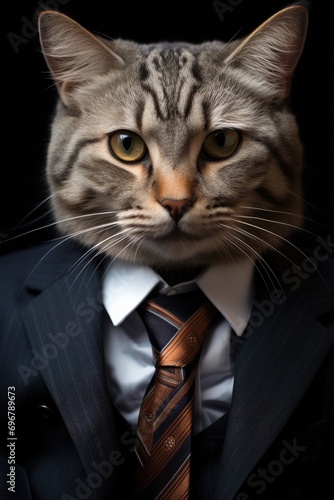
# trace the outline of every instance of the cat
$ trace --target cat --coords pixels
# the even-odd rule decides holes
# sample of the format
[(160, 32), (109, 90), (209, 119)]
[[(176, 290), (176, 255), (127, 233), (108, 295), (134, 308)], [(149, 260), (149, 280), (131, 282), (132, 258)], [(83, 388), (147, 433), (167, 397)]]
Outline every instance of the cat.
[[(54, 84), (55, 108), (50, 121), (50, 137), (46, 154), (46, 177), (57, 238), (0, 257), (0, 392), (15, 398), (17, 443), (16, 492), (19, 499), (128, 498), (153, 498), (133, 492), (139, 464), (134, 448), (141, 431), (141, 408), (145, 411), (148, 441), (154, 439), (148, 430), (161, 421), (151, 457), (154, 470), (146, 475), (149, 490), (158, 484), (157, 470), (166, 462), (162, 475), (172, 474), (183, 493), (172, 498), (194, 498), (224, 500), (254, 498), (259, 494), (264, 500), (333, 498), (334, 398), (334, 265), (330, 239), (324, 246), (305, 249), (294, 236), (305, 232), (307, 218), (302, 183), (304, 147), (291, 103), (293, 75), (303, 51), (308, 22), (308, 5), (297, 1), (279, 11), (244, 38), (229, 41), (140, 43), (123, 39), (112, 40), (93, 33), (58, 11), (43, 10), (39, 16), (40, 46)], [(212, 311), (215, 315), (198, 360), (194, 394), (193, 439), (186, 433), (183, 416), (192, 412), (192, 405), (176, 400), (184, 413), (175, 421), (170, 402), (160, 411), (146, 403), (145, 392), (156, 399), (150, 380), (166, 351), (172, 350), (179, 368), (168, 366), (160, 380), (175, 391), (177, 378), (189, 381), (181, 351), (190, 359)], [(178, 330), (160, 354), (143, 321), (145, 305), (155, 312), (172, 297), (176, 310), (163, 314)], [(0, 454), (0, 469), (8, 471), (6, 441)], [(191, 441), (191, 486), (188, 482), (189, 451), (184, 452), (181, 444)], [(188, 319), (185, 311), (203, 299), (207, 302)], [(273, 262), (273, 256), (283, 256), (285, 272)], [(168, 498), (172, 484), (154, 498)], [(286, 252), (295, 248), (301, 265)], [(3, 419), (3, 436), (9, 432), (8, 420)], [(167, 334), (158, 326), (159, 344)], [(167, 453), (175, 451), (170, 462)]]
[(117, 257), (153, 267), (163, 273), (197, 270), (216, 262), (231, 262), (246, 258), (259, 261), (267, 250), (277, 252), (303, 224), (304, 209), (302, 188), (303, 148), (296, 118), (290, 108), (290, 92), (293, 74), (302, 53), (307, 29), (308, 11), (305, 5), (297, 3), (288, 6), (272, 16), (249, 35), (229, 42), (213, 41), (196, 44), (183, 42), (142, 44), (122, 39), (113, 40), (90, 32), (69, 17), (56, 11), (43, 11), (39, 17), (39, 29), (42, 51), (59, 95), (51, 129), (46, 171), (54, 216), (61, 234), (76, 239), (89, 250), (113, 258)]

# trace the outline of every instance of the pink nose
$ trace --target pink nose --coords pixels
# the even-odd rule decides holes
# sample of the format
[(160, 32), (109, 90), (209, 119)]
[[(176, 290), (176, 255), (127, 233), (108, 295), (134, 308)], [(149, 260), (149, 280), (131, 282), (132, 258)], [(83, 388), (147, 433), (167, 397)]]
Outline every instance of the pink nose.
[(176, 222), (178, 222), (187, 210), (189, 209), (192, 204), (192, 200), (188, 199), (189, 198), (181, 199), (174, 199), (166, 198), (158, 202), (169, 212), (169, 213), (172, 219)]

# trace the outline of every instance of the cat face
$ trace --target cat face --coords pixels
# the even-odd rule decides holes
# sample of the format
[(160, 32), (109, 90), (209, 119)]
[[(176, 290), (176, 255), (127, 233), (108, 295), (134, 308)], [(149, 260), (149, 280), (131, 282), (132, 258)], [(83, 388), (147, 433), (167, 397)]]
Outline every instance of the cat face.
[(295, 119), (288, 105), (291, 76), (301, 54), (306, 31), (307, 10), (297, 4), (282, 10), (246, 38), (229, 44), (215, 41), (202, 44), (168, 43), (142, 45), (122, 40), (109, 41), (95, 36), (64, 15), (47, 11), (40, 15), (39, 26), (42, 48), (59, 93), (59, 100), (53, 122), (47, 160), (47, 174), (55, 217), (62, 232), (71, 235), (90, 249), (153, 266), (170, 268), (211, 263), (250, 256), (255, 259), (268, 249), (279, 247), (302, 222), (301, 184), (302, 148)]

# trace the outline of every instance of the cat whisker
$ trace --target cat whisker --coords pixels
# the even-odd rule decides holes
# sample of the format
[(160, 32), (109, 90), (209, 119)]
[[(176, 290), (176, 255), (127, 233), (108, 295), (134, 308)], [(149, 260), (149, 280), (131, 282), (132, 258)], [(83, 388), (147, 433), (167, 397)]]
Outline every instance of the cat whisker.
[[(309, 234), (313, 236), (318, 236), (318, 235), (311, 231), (297, 225), (288, 223), (283, 221), (274, 220), (274, 219), (263, 218), (255, 216), (249, 215), (238, 215), (238, 218), (249, 219), (258, 220), (267, 222), (275, 224), (278, 224), (293, 228), (294, 229), (302, 231)], [(287, 212), (281, 212), (283, 214)]]
[[(269, 293), (270, 291), (266, 281), (257, 263), (261, 264), (263, 269), (270, 281), (271, 285), (275, 288), (275, 285), (272, 277), (274, 278), (280, 289), (283, 289), (275, 273), (271, 267), (263, 257), (260, 253), (259, 253), (250, 245), (245, 241), (235, 235), (231, 235), (235, 239), (240, 243), (238, 247), (241, 251), (240, 244), (246, 247), (247, 251), (255, 256), (255, 262), (251, 259), (263, 280)], [(223, 227), (225, 227), (228, 229), (232, 229), (237, 232), (243, 235), (247, 235), (248, 237), (262, 240), (260, 238), (256, 237), (252, 234), (240, 228), (232, 227), (223, 224), (219, 224)], [(249, 254), (245, 250), (243, 253), (249, 258), (250, 258)]]
[(135, 251), (134, 256), (134, 260), (137, 261), (137, 256), (139, 249), (140, 245), (141, 245), (145, 238), (143, 235), (139, 235), (138, 237), (137, 235), (136, 241), (133, 242), (136, 243), (138, 242), (138, 244)]
[[(112, 215), (118, 212), (114, 211), (105, 211), (107, 212), (102, 212), (83, 214), (76, 216), (69, 217), (55, 221), (49, 223), (19, 234), (5, 240), (6, 242), (10, 242), (17, 239), (34, 233), (40, 231), (50, 228), (59, 226), (59, 224), (89, 217), (93, 217), (105, 215)], [(104, 224), (107, 226), (112, 224), (117, 225), (117, 222), (109, 222)], [(52, 238), (51, 241), (63, 238), (61, 234), (59, 237)], [(30, 216), (29, 215), (25, 216), (26, 217)], [(14, 226), (17, 227), (19, 226)]]
[[(51, 195), (47, 197), (39, 203), (22, 218), (13, 228), (13, 230), (14, 230), (19, 227), (22, 226), (23, 222), (29, 217), (42, 206), (46, 203), (53, 197), (54, 197), (54, 194), (51, 194)], [(46, 214), (43, 214), (43, 216), (38, 217), (37, 220), (38, 220)], [(52, 211), (51, 207), (48, 211), (49, 212), (51, 213)]]
[(73, 236), (67, 236), (68, 237), (59, 238), (61, 240), (57, 243), (44, 254), (36, 263), (27, 276), (25, 280), (19, 290), (17, 294), (17, 296), (19, 295), (26, 284), (30, 277), (44, 259), (53, 251), (60, 245), (69, 240)]
[[(86, 262), (85, 266), (83, 267), (74, 280), (72, 286), (80, 275), (91, 262), (95, 258), (102, 254), (114, 246), (120, 243), (126, 239), (126, 234), (131, 230), (127, 229), (123, 229), (123, 230), (115, 234), (111, 235), (92, 246), (85, 252), (81, 256), (76, 262), (76, 263), (71, 266), (71, 271), (67, 278), (69, 278), (77, 268), (80, 264), (81, 261), (86, 259), (89, 254), (93, 254), (93, 258)], [(102, 246), (107, 242), (110, 242), (110, 240), (116, 240), (104, 247)], [(120, 253), (128, 246), (131, 242), (124, 247)], [(101, 248), (96, 252), (99, 247), (103, 247)], [(77, 234), (71, 236), (75, 236), (79, 233), (75, 233)]]
[[(63, 244), (71, 239), (76, 239), (77, 236), (100, 228), (100, 232), (105, 230), (106, 227), (111, 227), (117, 223), (112, 222), (107, 223), (94, 226), (78, 231), (72, 233), (65, 236), (61, 235), (59, 237), (53, 238), (49, 241), (59, 241), (42, 256), (31, 270), (23, 284), (18, 293), (20, 292), (28, 280), (31, 275), (34, 271), (47, 256), (59, 246)], [(82, 259), (86, 258), (89, 253), (94, 251), (97, 246), (104, 242), (102, 241), (96, 245), (85, 252), (72, 267), (72, 273), (75, 269), (80, 263)], [(94, 216), (93, 212), (92, 214), (85, 214), (81, 216), (77, 216), (68, 218), (67, 220), (75, 219), (87, 216)], [(55, 222), (44, 227), (49, 227), (58, 223)], [(108, 238), (117, 237), (119, 233), (118, 233)], [(100, 212), (103, 214), (108, 212)], [(127, 232), (126, 228), (123, 232)]]
[[(232, 221), (242, 224), (267, 233), (272, 235), (277, 238), (290, 245), (297, 250), (304, 254), (302, 255), (307, 258), (306, 254), (305, 254), (294, 244), (290, 241), (279, 234), (275, 232), (261, 226), (247, 222), (239, 220), (238, 218), (231, 218)], [(292, 260), (275, 247), (267, 242), (265, 242), (266, 246), (270, 248), (288, 260), (293, 264)], [(250, 232), (239, 228), (239, 230), (244, 232), (244, 234), (254, 239), (264, 242), (264, 240)], [(269, 220), (263, 219), (267, 222)], [(291, 224), (286, 224), (289, 226)]]
[[(135, 244), (136, 242), (130, 239), (130, 241), (112, 258), (111, 263), (113, 263), (128, 247)], [(108, 249), (112, 247), (110, 246), (106, 247), (108, 248)], [(122, 241), (121, 239), (120, 241)]]
[(210, 62), (211, 62), (224, 50), (225, 50), (228, 45), (236, 38), (237, 38), (241, 30), (241, 27), (220, 49), (216, 51), (212, 57), (211, 59), (210, 57)]
[(292, 224), (281, 221), (276, 221), (272, 219), (261, 218), (249, 216), (242, 216), (238, 215), (231, 219), (232, 221), (248, 226), (254, 229), (258, 229), (274, 236), (289, 244), (293, 245), (295, 249), (299, 249), (294, 244), (278, 233), (262, 226), (241, 220), (241, 218), (250, 218), (256, 220), (262, 220), (268, 223), (278, 224), (293, 228), (294, 229), (299, 231), (300, 227)]
[[(277, 233), (269, 230), (269, 229), (247, 222), (239, 220), (235, 218), (231, 219), (238, 223), (243, 224), (272, 235), (282, 241), (302, 255), (305, 260), (310, 263), (313, 269), (317, 272), (327, 288), (329, 288), (325, 280), (314, 263), (306, 253), (304, 252), (296, 245), (291, 241)], [(293, 265), (298, 265), (291, 260), (288, 256), (283, 254), (280, 250), (271, 245), (266, 242), (266, 245), (270, 248), (275, 252), (279, 254), (287, 260)], [(254, 238), (256, 236), (246, 231), (247, 235)], [(255, 239), (261, 239), (257, 237)]]
[[(239, 244), (234, 243), (238, 250), (242, 252), (246, 257), (253, 262), (255, 268), (261, 277), (264, 284), (270, 296), (271, 291), (267, 282), (265, 274), (274, 290), (276, 288), (274, 283), (273, 278), (276, 280), (279, 289), (282, 290), (282, 287), (276, 275), (271, 267), (264, 258), (249, 245), (239, 238), (232, 234), (232, 239), (237, 239)], [(252, 259), (249, 253), (254, 254), (254, 259)], [(262, 268), (264, 272), (261, 271), (260, 264)], [(243, 246), (247, 248), (243, 250)]]
[[(115, 260), (120, 256), (122, 252), (132, 244), (132, 245), (136, 245), (138, 242), (138, 245), (135, 251), (135, 261), (137, 261), (137, 254), (140, 244), (144, 241), (145, 237), (143, 235), (139, 235), (127, 244), (113, 259), (109, 259), (109, 260), (106, 267), (105, 268), (101, 278), (103, 280), (108, 270)], [(109, 249), (109, 245), (102, 250), (101, 249), (101, 253)], [(108, 257), (107, 253), (102, 260), (103, 260)], [(98, 264), (99, 266), (102, 262), (102, 261)]]
[[(240, 252), (248, 259), (253, 263), (255, 268), (261, 277), (269, 295), (272, 293), (266, 281), (265, 276), (261, 270), (260, 264), (271, 284), (274, 289), (276, 288), (273, 280), (271, 276), (276, 280), (279, 289), (283, 291), (280, 283), (275, 273), (271, 267), (263, 257), (253, 248), (244, 241), (235, 235), (230, 235), (228, 239), (229, 243), (233, 246)], [(254, 260), (251, 256), (252, 253), (254, 256)], [(226, 238), (223, 239), (226, 240)]]
[(258, 211), (262, 211), (268, 213), (275, 213), (285, 215), (293, 216), (299, 218), (304, 222), (305, 218), (302, 214), (296, 214), (292, 212), (280, 210), (266, 208), (262, 208), (257, 206), (252, 206), (240, 205), (239, 208), (254, 211), (252, 210)]
[[(86, 263), (84, 267), (76, 277), (73, 284), (76, 280), (85, 269), (93, 260), (102, 255), (102, 258), (98, 260), (97, 264), (89, 279), (88, 278), (88, 283), (92, 278), (95, 272), (105, 259), (108, 259), (108, 255), (107, 251), (115, 245), (121, 242), (127, 238), (124, 236), (111, 244), (106, 245), (104, 246), (96, 252), (97, 248), (103, 245), (112, 238), (112, 235), (92, 247), (81, 256), (73, 267), (71, 275), (78, 266), (83, 258), (86, 258), (89, 254), (93, 254), (93, 257)], [(116, 259), (114, 259), (108, 264), (108, 266)], [(104, 271), (103, 277), (105, 273)], [(72, 285), (70, 288), (71, 289)]]

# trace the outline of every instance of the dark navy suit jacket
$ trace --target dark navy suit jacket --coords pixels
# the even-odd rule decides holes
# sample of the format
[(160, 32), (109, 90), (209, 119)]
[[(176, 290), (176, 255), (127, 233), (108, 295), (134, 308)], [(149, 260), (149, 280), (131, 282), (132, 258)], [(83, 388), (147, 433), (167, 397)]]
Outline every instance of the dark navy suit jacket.
[[(0, 382), (1, 412), (0, 498), (20, 500), (126, 499), (130, 497), (132, 460), (135, 435), (121, 420), (114, 410), (109, 397), (105, 373), (102, 337), (104, 314), (100, 292), (101, 268), (80, 246), (64, 241), (58, 244), (49, 243), (2, 255), (0, 262)], [(331, 500), (334, 495), (334, 263), (327, 245), (312, 250), (311, 255), (317, 271), (302, 253), (298, 266), (287, 260), (285, 270), (276, 270), (276, 276), (282, 283), (266, 280), (267, 286), (259, 285), (250, 321), (242, 344), (238, 349), (232, 405), (228, 415), (205, 433), (197, 437), (195, 457), (194, 498), (208, 500)], [(8, 424), (8, 410), (15, 410), (15, 420)], [(9, 491), (12, 483), (16, 492)]]

